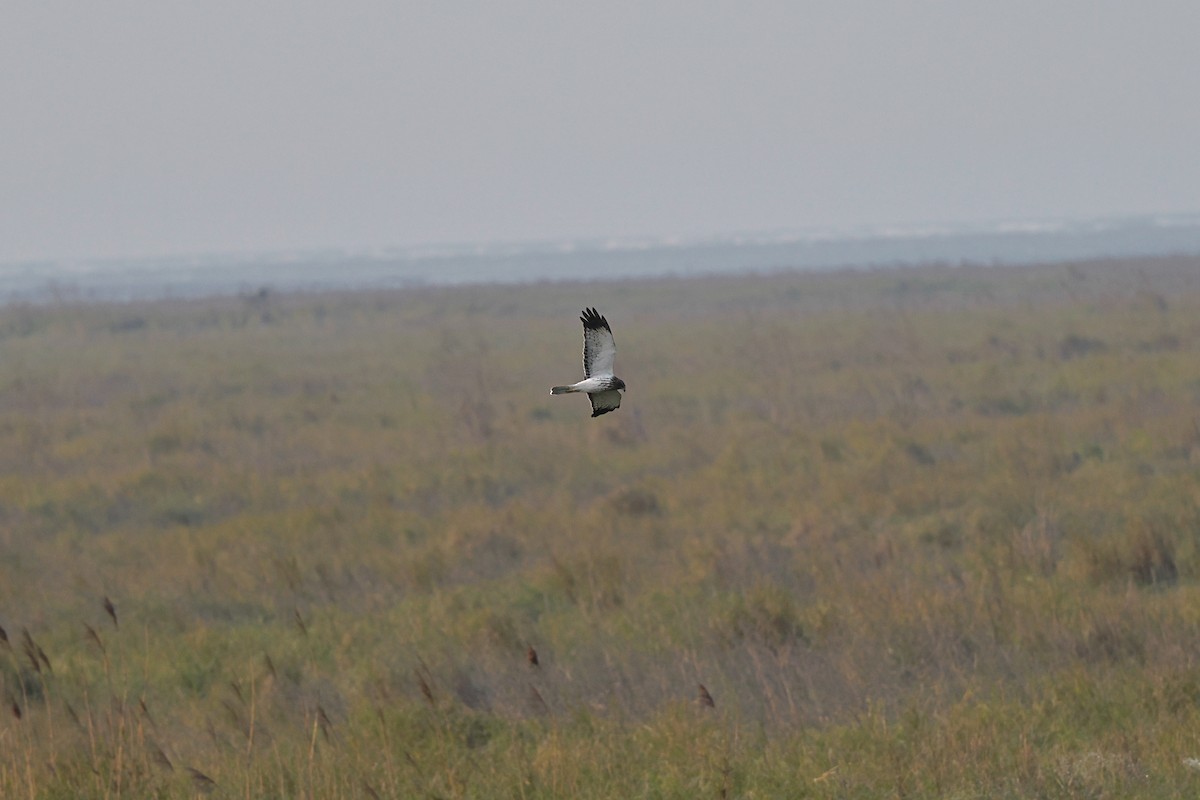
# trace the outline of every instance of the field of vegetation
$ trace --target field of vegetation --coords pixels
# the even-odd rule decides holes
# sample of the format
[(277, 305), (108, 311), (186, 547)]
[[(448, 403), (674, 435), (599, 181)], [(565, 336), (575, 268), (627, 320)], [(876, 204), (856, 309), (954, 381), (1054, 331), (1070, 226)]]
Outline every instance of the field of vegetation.
[[(264, 291), (246, 297), (127, 305), (73, 304), (0, 308), (0, 797), (9, 798), (227, 797), (380, 798), (1173, 798), (1200, 793), (1200, 258), (997, 268), (936, 266), (864, 272), (283, 296)], [(619, 346), (616, 371), (630, 386), (620, 411), (593, 420), (582, 396), (549, 397), (549, 386), (581, 377), (579, 310), (588, 304), (608, 315)]]

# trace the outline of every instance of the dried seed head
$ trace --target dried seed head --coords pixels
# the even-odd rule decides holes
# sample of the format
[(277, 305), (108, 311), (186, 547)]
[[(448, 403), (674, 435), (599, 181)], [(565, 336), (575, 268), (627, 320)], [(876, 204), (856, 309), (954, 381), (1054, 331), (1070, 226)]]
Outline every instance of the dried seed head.
[(434, 705), (434, 696), (432, 690), (423, 673), (419, 670), (413, 670), (417, 678), (419, 687), (422, 694), (428, 703), (432, 706)]
[(192, 767), (188, 767), (187, 770), (192, 780), (194, 787), (203, 794), (210, 794), (218, 785), (214, 780), (202, 772)]
[(153, 744), (151, 752), (151, 757), (153, 762), (160, 767), (168, 771), (173, 771), (173, 764), (167, 756), (159, 746)]
[(40, 649), (26, 628), (22, 628), (21, 642), (22, 646), (22, 650), (28, 659), (34, 671), (40, 674), (42, 670), (41, 664), (38, 655)]
[(143, 717), (149, 721), (154, 726), (154, 720), (150, 713), (143, 697), (139, 697), (138, 706), (139, 704), (139, 709)]
[(90, 639), (95, 643), (102, 653), (106, 653), (106, 648), (101, 638), (98, 633), (93, 627), (86, 623), (84, 623), (85, 628), (89, 639)]

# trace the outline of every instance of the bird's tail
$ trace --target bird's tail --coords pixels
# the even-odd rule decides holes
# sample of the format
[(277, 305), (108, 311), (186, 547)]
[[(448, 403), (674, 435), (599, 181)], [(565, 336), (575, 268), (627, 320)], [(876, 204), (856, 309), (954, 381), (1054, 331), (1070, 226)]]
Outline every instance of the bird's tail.
[(551, 395), (556, 395), (574, 392), (577, 392), (578, 390), (570, 386), (554, 386), (550, 391)]

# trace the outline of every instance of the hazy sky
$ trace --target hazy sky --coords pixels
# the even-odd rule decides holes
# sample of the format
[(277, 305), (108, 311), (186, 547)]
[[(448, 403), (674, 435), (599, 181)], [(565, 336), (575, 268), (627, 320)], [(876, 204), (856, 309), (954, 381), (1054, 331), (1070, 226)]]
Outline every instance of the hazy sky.
[(12, 0), (0, 6), (0, 260), (419, 244), (428, 242), (696, 234), (781, 228), (1200, 211), (1200, 4), (1193, 0), (865, 2), (437, 2), (228, 0)]

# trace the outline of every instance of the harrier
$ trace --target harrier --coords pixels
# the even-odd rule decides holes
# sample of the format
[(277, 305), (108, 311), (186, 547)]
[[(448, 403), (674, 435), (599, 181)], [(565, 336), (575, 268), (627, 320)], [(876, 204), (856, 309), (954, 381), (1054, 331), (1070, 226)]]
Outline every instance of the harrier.
[(571, 385), (555, 386), (550, 391), (554, 395), (576, 392), (587, 393), (591, 402), (593, 418), (617, 409), (621, 402), (620, 390), (625, 390), (625, 383), (612, 373), (616, 348), (609, 322), (592, 307), (582, 312), (583, 333), (584, 339), (583, 362), (585, 380)]

